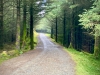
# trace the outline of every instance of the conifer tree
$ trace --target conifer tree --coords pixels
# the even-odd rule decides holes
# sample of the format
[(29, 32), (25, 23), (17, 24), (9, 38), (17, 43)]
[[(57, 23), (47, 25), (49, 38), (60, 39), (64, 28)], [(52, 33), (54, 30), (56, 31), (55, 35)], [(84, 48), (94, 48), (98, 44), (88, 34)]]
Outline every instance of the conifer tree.
[(0, 0), (0, 49), (4, 48), (3, 47), (3, 0)]
[(16, 39), (16, 49), (19, 50), (20, 50), (20, 15), (21, 17), (20, 12), (20, 0), (17, 0), (17, 26)]

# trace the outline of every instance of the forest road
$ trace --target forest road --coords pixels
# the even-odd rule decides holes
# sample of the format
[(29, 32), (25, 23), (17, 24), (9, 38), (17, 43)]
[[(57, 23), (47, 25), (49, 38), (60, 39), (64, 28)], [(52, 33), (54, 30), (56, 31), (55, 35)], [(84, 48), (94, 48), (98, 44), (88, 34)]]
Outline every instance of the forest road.
[(47, 38), (44, 34), (40, 33), (38, 37), (39, 41), (38, 39), (38, 44), (36, 48), (34, 49), (36, 50), (32, 50), (23, 54), (19, 56), (6, 61), (1, 65), (0, 66), (0, 75), (75, 75), (75, 68), (74, 70), (75, 65), (74, 61), (73, 61), (68, 53), (64, 51), (62, 47), (58, 45), (53, 43), (54, 42), (51, 42), (49, 38)]

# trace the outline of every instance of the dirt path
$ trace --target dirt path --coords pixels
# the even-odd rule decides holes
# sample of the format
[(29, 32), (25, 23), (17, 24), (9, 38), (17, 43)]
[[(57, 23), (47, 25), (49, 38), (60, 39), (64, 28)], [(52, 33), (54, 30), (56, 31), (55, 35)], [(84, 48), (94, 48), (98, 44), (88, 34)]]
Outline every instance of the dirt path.
[(0, 66), (0, 75), (75, 75), (75, 71), (74, 68), (75, 64), (72, 60), (68, 53), (67, 53), (64, 51), (63, 51), (62, 47), (61, 47), (57, 45), (56, 45), (49, 40), (44, 34), (40, 34), (39, 37), (39, 41), (38, 45), (35, 50), (33, 50), (21, 55), (21, 56), (11, 59), (7, 61)]

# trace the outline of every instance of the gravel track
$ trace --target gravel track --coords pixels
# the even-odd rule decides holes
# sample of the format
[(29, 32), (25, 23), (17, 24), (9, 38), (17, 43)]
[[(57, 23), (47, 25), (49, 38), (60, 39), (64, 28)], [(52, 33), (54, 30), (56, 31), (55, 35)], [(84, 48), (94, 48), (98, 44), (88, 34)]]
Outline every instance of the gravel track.
[(20, 56), (9, 60), (3, 63), (0, 67), (0, 75), (75, 75), (75, 68), (74, 70), (75, 65), (74, 61), (71, 58), (69, 54), (64, 51), (62, 47), (56, 44), (55, 44), (48, 39), (44, 34), (39, 34), (38, 40), (39, 38), (38, 44), (35, 50), (32, 50), (23, 54)]

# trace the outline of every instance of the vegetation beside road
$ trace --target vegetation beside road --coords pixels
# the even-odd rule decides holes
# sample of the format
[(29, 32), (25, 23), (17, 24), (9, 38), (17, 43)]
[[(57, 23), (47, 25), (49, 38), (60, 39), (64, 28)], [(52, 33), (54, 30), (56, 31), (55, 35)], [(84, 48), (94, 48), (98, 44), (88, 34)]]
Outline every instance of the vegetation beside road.
[(98, 60), (94, 58), (94, 55), (86, 52), (80, 52), (76, 50), (72, 49), (66, 49), (66, 51), (70, 54), (72, 58), (75, 62), (76, 64), (76, 69), (75, 67), (76, 71), (76, 75), (100, 75), (100, 59), (98, 59)]
[[(30, 46), (29, 48), (30, 45), (28, 44), (25, 49), (19, 50), (19, 51), (15, 49), (15, 45), (13, 44), (6, 44), (4, 49), (2, 50), (0, 50), (0, 64), (6, 60), (13, 58), (20, 55), (21, 54), (22, 54), (30, 50)], [(38, 34), (38, 33), (34, 31), (34, 44), (36, 47), (38, 40), (37, 38)], [(27, 42), (29, 41), (28, 39)], [(8, 49), (9, 49), (9, 50), (8, 51)]]
[[(100, 65), (99, 62), (100, 64), (100, 59), (95, 59), (94, 54), (92, 54), (82, 51), (81, 52), (71, 48), (65, 48), (64, 46), (65, 51), (69, 53), (76, 64), (75, 71), (76, 69), (76, 75), (100, 75)], [(50, 37), (50, 34), (46, 34), (46, 36)], [(54, 39), (51, 39), (52, 41), (56, 43)]]

